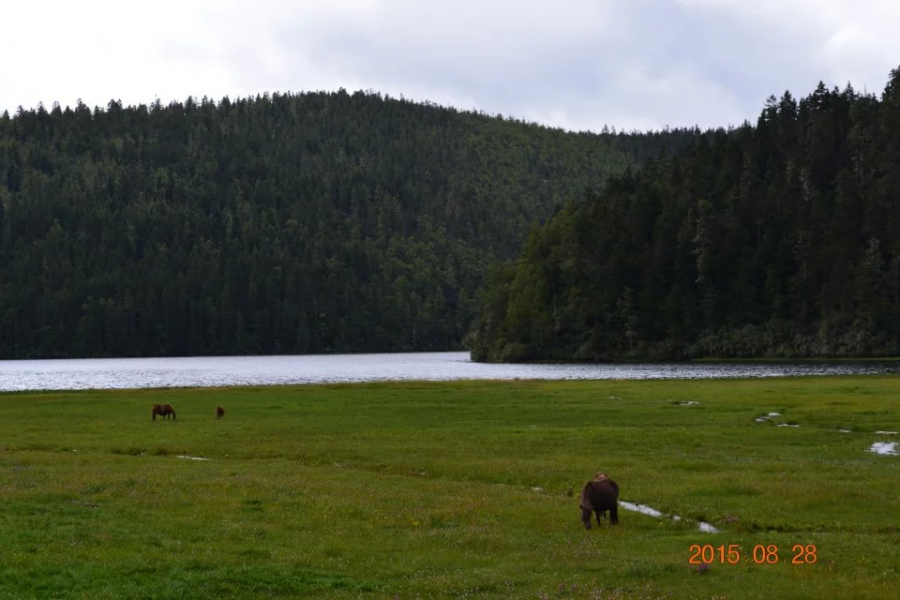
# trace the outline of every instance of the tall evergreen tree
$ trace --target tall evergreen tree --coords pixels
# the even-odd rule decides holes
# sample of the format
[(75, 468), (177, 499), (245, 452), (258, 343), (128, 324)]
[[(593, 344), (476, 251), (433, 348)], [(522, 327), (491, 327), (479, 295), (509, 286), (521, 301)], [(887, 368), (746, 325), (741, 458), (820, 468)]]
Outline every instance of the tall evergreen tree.
[[(521, 257), (489, 281), (468, 343), (477, 360), (597, 360), (623, 358), (870, 356), (900, 353), (900, 192), (900, 70), (893, 70), (881, 100), (850, 88), (829, 90), (821, 83), (812, 94), (796, 103), (790, 94), (768, 98), (755, 127), (746, 125), (725, 135), (703, 136), (675, 157), (652, 161), (637, 174), (615, 177), (604, 190), (559, 212), (542, 228), (533, 230)], [(534, 327), (562, 313), (568, 318), (548, 335), (535, 337)], [(562, 240), (577, 239), (574, 247)]]
[(656, 153), (664, 145), (680, 146), (700, 132), (682, 130), (634, 136), (577, 134), (484, 115), (344, 90), (335, 93), (275, 94), (213, 102), (207, 99), (133, 106), (115, 100), (93, 110), (80, 101), (73, 108), (39, 108), (0, 116), (0, 358), (420, 350), (458, 348), (473, 315), (475, 293), (492, 260), (510, 258), (519, 250), (532, 224), (636, 161), (622, 147), (641, 155)]

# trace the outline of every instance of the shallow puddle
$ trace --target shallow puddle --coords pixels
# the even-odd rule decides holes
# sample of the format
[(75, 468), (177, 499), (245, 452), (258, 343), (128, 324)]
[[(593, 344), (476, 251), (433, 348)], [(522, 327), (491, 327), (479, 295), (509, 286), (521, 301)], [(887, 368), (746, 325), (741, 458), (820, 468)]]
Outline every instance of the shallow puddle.
[(782, 416), (781, 413), (775, 412), (771, 412), (767, 414), (756, 418), (756, 422), (765, 422), (772, 418)]
[[(619, 501), (619, 504), (628, 511), (636, 512), (657, 518), (663, 518), (668, 516), (658, 510), (646, 505), (622, 501)], [(698, 524), (698, 529), (703, 532), (710, 533), (717, 533), (721, 530), (712, 525), (701, 521)], [(674, 521), (681, 521), (681, 517), (677, 515), (669, 517)]]
[(867, 451), (881, 455), (900, 455), (900, 452), (897, 451), (897, 442), (874, 442)]

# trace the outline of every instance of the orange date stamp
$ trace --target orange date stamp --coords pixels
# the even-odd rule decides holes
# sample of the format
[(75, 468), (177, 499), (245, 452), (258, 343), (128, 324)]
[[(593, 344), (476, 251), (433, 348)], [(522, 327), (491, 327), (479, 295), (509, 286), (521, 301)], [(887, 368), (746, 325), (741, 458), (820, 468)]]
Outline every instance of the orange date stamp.
[[(720, 545), (716, 546), (709, 544), (692, 544), (689, 548), (690, 555), (689, 564), (694, 565), (710, 565), (714, 563), (719, 563), (723, 565), (736, 565), (742, 563), (759, 564), (777, 564), (781, 559), (778, 546), (774, 544), (758, 544), (754, 545), (751, 552), (744, 554), (739, 544)], [(809, 565), (817, 563), (817, 547), (813, 544), (794, 544), (791, 549), (790, 565)]]

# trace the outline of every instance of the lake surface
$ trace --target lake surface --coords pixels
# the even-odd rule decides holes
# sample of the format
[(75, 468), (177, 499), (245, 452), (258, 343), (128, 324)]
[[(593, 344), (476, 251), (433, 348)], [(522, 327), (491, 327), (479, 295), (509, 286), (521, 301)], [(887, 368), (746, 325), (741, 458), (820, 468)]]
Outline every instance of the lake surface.
[(204, 387), (362, 382), (394, 380), (517, 379), (579, 380), (598, 379), (685, 379), (857, 374), (900, 374), (900, 363), (855, 362), (851, 363), (805, 364), (776, 363), (768, 364), (661, 363), (651, 364), (487, 364), (472, 362), (467, 352), (381, 354), (160, 358), (43, 360), (0, 361), (0, 391), (151, 388), (158, 387)]

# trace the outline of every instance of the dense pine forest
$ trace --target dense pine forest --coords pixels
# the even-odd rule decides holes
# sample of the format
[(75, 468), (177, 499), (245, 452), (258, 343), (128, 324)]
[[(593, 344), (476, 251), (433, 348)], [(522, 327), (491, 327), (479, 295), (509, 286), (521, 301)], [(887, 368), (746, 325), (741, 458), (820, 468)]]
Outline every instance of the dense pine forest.
[(129, 106), (113, 101), (104, 108), (44, 106), (0, 116), (0, 358), (292, 353), (458, 349), (474, 315), (476, 293), (491, 262), (516, 256), (531, 227), (608, 178), (665, 149), (676, 151), (700, 135), (696, 129), (637, 135), (569, 133), (509, 119), (358, 92), (341, 91), (333, 93), (276, 94), (243, 99)]
[(900, 354), (900, 69), (893, 71), (881, 98), (851, 88), (829, 90), (823, 85), (798, 102), (788, 94), (770, 98), (755, 124), (701, 138), (677, 156), (659, 158), (637, 172), (616, 177), (604, 189), (566, 206), (544, 226), (534, 228), (519, 259), (493, 270), (469, 343), (477, 360), (595, 360), (636, 358), (749, 357), (843, 357)]

